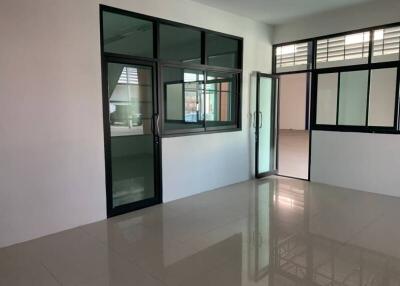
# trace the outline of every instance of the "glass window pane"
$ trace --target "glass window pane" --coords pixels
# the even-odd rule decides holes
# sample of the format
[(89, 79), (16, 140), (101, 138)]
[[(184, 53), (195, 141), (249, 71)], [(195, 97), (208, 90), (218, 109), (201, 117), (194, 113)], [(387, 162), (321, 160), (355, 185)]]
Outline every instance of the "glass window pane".
[(114, 13), (108, 12), (103, 12), (103, 44), (105, 53), (106, 52), (127, 55), (144, 57), (153, 58), (153, 23), (150, 21)]
[(169, 25), (161, 24), (160, 27), (160, 59), (173, 60), (178, 61), (186, 63), (192, 63), (201, 64), (201, 32), (199, 31), (186, 28), (177, 27)]
[(309, 63), (311, 47), (311, 42), (305, 42), (301, 43), (277, 47), (275, 52), (276, 62), (276, 72), (284, 72), (305, 70), (310, 67)]
[(207, 34), (207, 42), (206, 46), (207, 51), (208, 65), (225, 67), (234, 68), (239, 68), (238, 58), (239, 56), (239, 40), (234, 39), (222, 36), (215, 34)]
[(394, 27), (376, 30), (374, 31), (373, 46), (373, 53), (372, 62), (376, 62), (395, 61), (399, 60), (400, 40), (400, 26), (396, 26), (398, 27)]
[(220, 126), (237, 124), (236, 120), (237, 98), (238, 94), (237, 89), (237, 74), (225, 74), (213, 72), (208, 72), (207, 77), (205, 108), (206, 123), (207, 127), (212, 126)]
[(336, 125), (337, 102), (338, 88), (338, 73), (329, 73), (325, 74), (319, 74), (318, 77), (317, 102), (317, 114), (316, 123), (319, 124), (332, 125)]
[(371, 70), (370, 88), (369, 103), (368, 126), (380, 126), (393, 127), (394, 125), (395, 101), (396, 97), (397, 75), (397, 68), (390, 68), (386, 69), (379, 69)]
[(204, 128), (204, 75), (202, 71), (184, 69), (178, 68), (164, 67), (162, 70), (162, 76), (164, 92), (164, 113), (165, 111), (164, 126), (165, 130), (187, 129), (194, 128)]
[(339, 105), (339, 116), (338, 121), (339, 125), (343, 125), (362, 126), (366, 125), (366, 111), (367, 107), (368, 85), (368, 71), (354, 71), (350, 72), (344, 72), (340, 73)]
[(368, 63), (369, 52), (370, 32), (361, 32), (363, 33), (358, 33), (334, 37), (317, 41), (317, 68), (322, 68), (338, 66), (345, 66), (359, 64), (364, 64)]
[(109, 117), (111, 136), (111, 158), (113, 207), (131, 203), (154, 197), (154, 170), (153, 135), (151, 126), (153, 111), (152, 67), (127, 65), (114, 63), (108, 63), (108, 86), (109, 108)]
[(275, 108), (275, 99), (273, 79), (268, 77), (262, 77), (261, 75), (259, 83), (259, 108), (260, 114), (258, 115), (260, 120), (259, 129), (258, 163), (258, 173), (263, 173), (273, 171), (275, 168), (275, 160), (274, 153), (275, 155), (273, 139), (275, 132), (274, 128)]

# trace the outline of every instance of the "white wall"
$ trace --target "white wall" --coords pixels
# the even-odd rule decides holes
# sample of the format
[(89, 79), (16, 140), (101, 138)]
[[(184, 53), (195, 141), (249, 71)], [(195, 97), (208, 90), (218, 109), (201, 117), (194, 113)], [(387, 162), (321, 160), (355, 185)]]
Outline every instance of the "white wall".
[(324, 183), (366, 191), (396, 196), (400, 196), (400, 178), (399, 174), (400, 166), (400, 135), (376, 134), (336, 132), (312, 131), (312, 149), (311, 180)]
[(307, 84), (307, 73), (301, 73), (299, 74), (294, 74), (284, 75), (280, 77), (279, 101), (280, 109), (280, 115), (279, 128), (282, 129), (305, 130), (306, 118), (306, 106)]
[(299, 19), (286, 24), (279, 25), (275, 26), (273, 43), (280, 43), (336, 33), (342, 32), (374, 26), (392, 23), (400, 21), (400, 1), (396, 0), (375, 0), (364, 4), (328, 12), (318, 14)]
[(270, 30), (267, 26), (226, 13), (199, 5), (204, 12), (199, 15), (191, 15), (191, 24), (240, 36), (244, 38), (244, 52), (242, 114), (242, 131), (235, 132), (168, 138), (163, 138), (163, 198), (165, 202), (204, 191), (247, 180), (254, 174), (254, 165), (252, 160), (254, 153), (252, 147), (254, 143), (250, 130), (249, 114), (256, 109), (250, 101), (251, 97), (250, 74), (254, 71), (271, 72), (271, 55)]
[[(311, 180), (319, 182), (378, 193), (400, 196), (400, 178), (398, 174), (400, 163), (400, 137), (396, 135), (386, 135), (355, 133), (346, 133), (323, 131), (312, 131)], [(274, 32), (274, 43), (284, 42), (324, 35), (377, 25), (400, 22), (400, 0), (380, 0), (357, 7), (338, 10), (317, 15), (275, 27)]]
[[(0, 153), (0, 247), (106, 218), (106, 209), (102, 115), (99, 23), (99, 0), (18, 0), (1, 0), (0, 5), (0, 33), (1, 37), (0, 54)], [(250, 177), (250, 141), (247, 115), (249, 111), (249, 75), (252, 70), (270, 71), (270, 39), (268, 26), (248, 19), (185, 0), (112, 0), (103, 2), (112, 6), (219, 31), (244, 37), (243, 123), (244, 129), (238, 132), (163, 139), (163, 155), (164, 197), (166, 201), (244, 180)]]

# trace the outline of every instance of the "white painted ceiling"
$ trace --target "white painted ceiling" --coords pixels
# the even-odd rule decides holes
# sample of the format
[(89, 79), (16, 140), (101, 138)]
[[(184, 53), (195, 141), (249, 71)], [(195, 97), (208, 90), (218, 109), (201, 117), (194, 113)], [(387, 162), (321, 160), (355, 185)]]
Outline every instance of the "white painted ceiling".
[(240, 15), (270, 24), (281, 24), (299, 18), (327, 11), (346, 7), (373, 1), (375, 0), (194, 0), (194, 1), (216, 8)]

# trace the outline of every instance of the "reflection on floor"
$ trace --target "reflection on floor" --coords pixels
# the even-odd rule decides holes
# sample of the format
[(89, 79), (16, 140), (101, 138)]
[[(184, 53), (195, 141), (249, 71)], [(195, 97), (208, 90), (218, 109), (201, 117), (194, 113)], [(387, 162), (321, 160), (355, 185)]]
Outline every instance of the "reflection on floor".
[(400, 198), (395, 198), (285, 178), (270, 178), (263, 180), (246, 182), (146, 209), (6, 248), (0, 249), (0, 285), (165, 285), (258, 286), (331, 285), (400, 286), (400, 229), (398, 225), (400, 218)]
[(295, 130), (279, 130), (279, 157), (278, 155), (279, 162), (279, 174), (283, 175), (297, 178), (308, 179), (309, 148), (309, 131)]

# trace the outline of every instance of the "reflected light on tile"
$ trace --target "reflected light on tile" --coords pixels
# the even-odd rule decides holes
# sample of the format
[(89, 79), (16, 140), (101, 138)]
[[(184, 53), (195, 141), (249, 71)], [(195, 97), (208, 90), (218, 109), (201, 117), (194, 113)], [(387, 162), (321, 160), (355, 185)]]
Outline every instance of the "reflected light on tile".
[(173, 286), (186, 285), (245, 286), (336, 285), (400, 286), (400, 230), (398, 226), (400, 219), (400, 199), (320, 184), (279, 177), (272, 177), (262, 180), (245, 182), (116, 217), (0, 250), (0, 285), (130, 285)]

